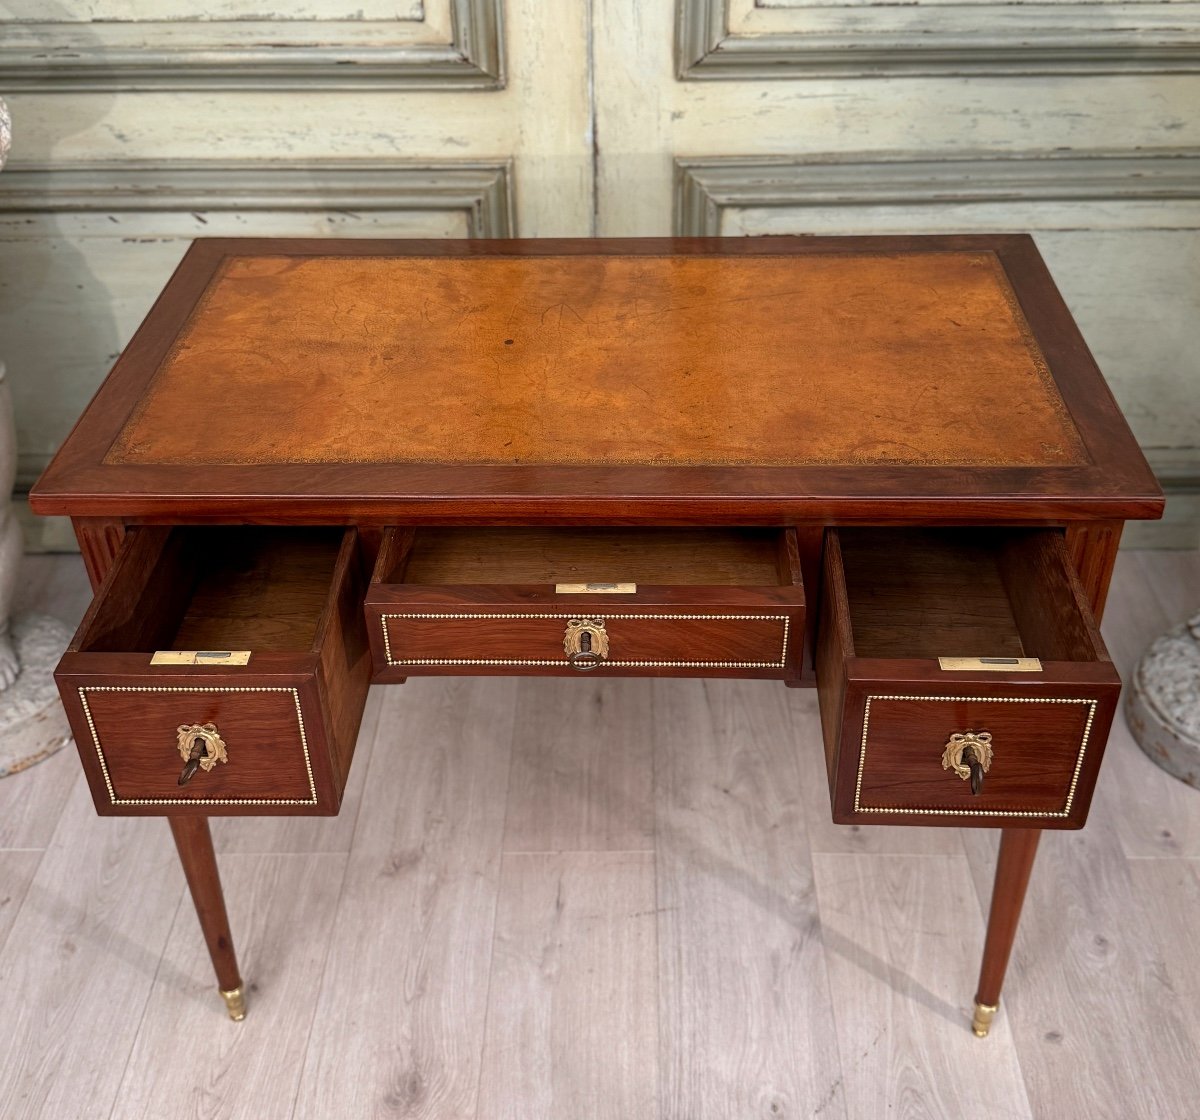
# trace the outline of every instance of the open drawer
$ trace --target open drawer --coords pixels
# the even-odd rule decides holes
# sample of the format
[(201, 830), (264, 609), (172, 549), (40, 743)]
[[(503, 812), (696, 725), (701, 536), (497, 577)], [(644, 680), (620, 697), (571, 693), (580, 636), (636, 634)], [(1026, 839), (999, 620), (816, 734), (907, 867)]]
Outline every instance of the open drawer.
[(1076, 828), (1084, 824), (1120, 687), (1060, 533), (1047, 530), (958, 528), (936, 529), (833, 529), (827, 532), (816, 668), (834, 818), (839, 823), (956, 824)]
[(512, 674), (569, 675), (579, 671), (635, 676), (717, 676), (798, 679), (805, 606), (794, 530), (781, 529), (539, 528), (466, 528), (387, 529), (366, 600), (366, 614), (378, 680), (398, 680), (414, 674)]
[(139, 527), (128, 530), (122, 548), (55, 673), (98, 810), (106, 814), (337, 813), (345, 784), (370, 678), (370, 658), (361, 607), (366, 572), (356, 531), (337, 528)]

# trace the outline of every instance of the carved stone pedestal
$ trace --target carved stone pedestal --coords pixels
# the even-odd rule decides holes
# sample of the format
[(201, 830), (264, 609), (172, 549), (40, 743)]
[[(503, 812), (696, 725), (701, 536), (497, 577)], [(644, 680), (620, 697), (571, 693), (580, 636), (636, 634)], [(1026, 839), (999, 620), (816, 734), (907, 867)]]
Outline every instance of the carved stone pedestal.
[(1126, 715), (1132, 733), (1144, 752), (1164, 770), (1193, 787), (1200, 788), (1200, 611), (1155, 641), (1142, 657), (1126, 695)]

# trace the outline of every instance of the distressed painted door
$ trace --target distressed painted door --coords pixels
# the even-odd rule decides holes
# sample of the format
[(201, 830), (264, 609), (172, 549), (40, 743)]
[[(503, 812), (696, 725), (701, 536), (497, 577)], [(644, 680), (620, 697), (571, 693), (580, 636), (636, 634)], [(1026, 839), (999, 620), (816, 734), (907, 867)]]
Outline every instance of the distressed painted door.
[(13, 380), (20, 431), (20, 482), (34, 479), (194, 235), (247, 233), (359, 236), (517, 236), (1032, 230), (1171, 497), (1167, 521), (1135, 539), (1177, 544), (1195, 542), (1200, 510), (1200, 4), (1191, 0), (1045, 0), (1017, 5), (995, 0), (922, 0), (901, 6), (856, 0), (310, 0), (271, 11), (245, 0), (0, 0), (0, 87), (17, 119), (13, 161), (0, 177), (0, 346)]

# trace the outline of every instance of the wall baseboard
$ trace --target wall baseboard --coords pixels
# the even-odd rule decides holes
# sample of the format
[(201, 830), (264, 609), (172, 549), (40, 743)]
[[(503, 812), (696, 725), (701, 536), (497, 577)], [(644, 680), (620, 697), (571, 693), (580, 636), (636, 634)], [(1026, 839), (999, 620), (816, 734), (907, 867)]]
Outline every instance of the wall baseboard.
[(24, 535), (25, 551), (33, 554), (79, 552), (69, 517), (41, 517), (33, 514), (29, 507), (27, 493), (16, 493), (13, 497), (13, 509)]
[(1121, 546), (1131, 548), (1180, 549), (1200, 548), (1200, 448), (1145, 448), (1147, 459), (1166, 495), (1166, 506), (1163, 519), (1153, 522), (1127, 522)]

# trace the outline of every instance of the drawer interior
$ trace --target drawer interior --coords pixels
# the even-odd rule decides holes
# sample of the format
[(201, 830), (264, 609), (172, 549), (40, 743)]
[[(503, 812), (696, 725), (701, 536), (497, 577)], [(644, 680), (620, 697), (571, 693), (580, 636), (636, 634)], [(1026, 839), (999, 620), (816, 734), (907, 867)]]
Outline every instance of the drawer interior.
[[(410, 674), (483, 673), (573, 675), (580, 670), (579, 654), (594, 653), (586, 667), (620, 675), (745, 676), (790, 680), (799, 676), (805, 605), (796, 531), (790, 528), (560, 527), (455, 527), (393, 527), (385, 530), (364, 604), (377, 680), (405, 679)], [(589, 645), (574, 648), (575, 630), (586, 624)]]
[(117, 573), (85, 622), (73, 648), (80, 652), (153, 652), (157, 650), (235, 650), (309, 652), (315, 648), (320, 623), (328, 604), (337, 560), (345, 531), (336, 527), (307, 528), (174, 526), (132, 528)]
[[(1120, 688), (1061, 532), (1051, 529), (957, 527), (930, 529), (851, 528), (827, 531), (821, 618), (817, 644), (818, 690), (834, 819), (842, 823), (894, 823), (900, 813), (906, 823), (1002, 825), (1036, 821), (1036, 827), (1074, 828), (1083, 825)], [(979, 733), (972, 757), (987, 776), (982, 780), (955, 765), (954, 740)]]
[(966, 528), (932, 529), (844, 528), (838, 530), (852, 643), (851, 655), (862, 658), (1027, 657), (1053, 661), (1093, 661), (1107, 659), (1094, 624), (1080, 600), (1058, 534), (1045, 530)]
[(795, 579), (794, 559), (789, 556), (788, 534), (784, 530), (752, 528), (685, 529), (649, 527), (611, 528), (509, 528), (437, 527), (406, 531), (404, 540), (382, 557), (376, 582), (424, 585), (522, 585), (568, 583), (631, 583), (662, 586), (674, 585), (755, 587), (791, 584)]

